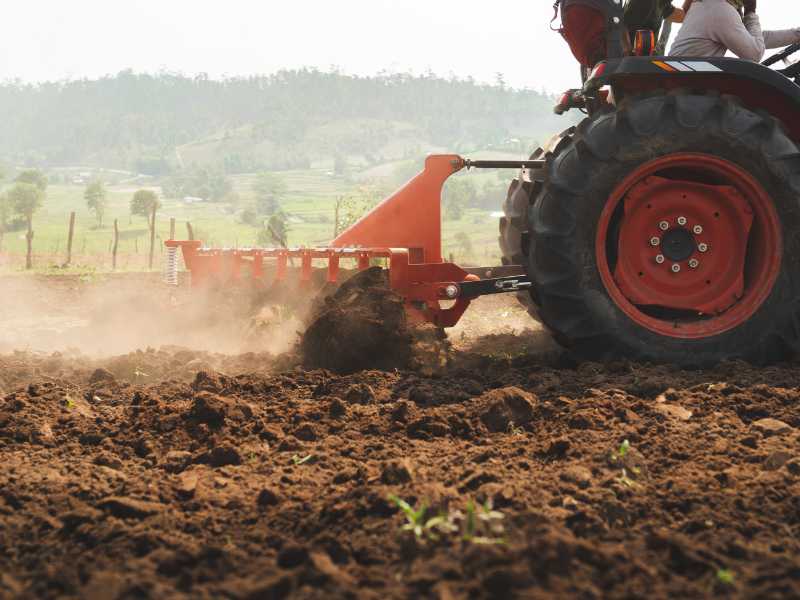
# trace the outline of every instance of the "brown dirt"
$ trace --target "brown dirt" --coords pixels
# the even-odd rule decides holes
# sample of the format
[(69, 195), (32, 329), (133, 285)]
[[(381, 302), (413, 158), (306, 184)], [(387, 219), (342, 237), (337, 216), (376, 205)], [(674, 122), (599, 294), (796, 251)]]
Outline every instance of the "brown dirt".
[[(106, 358), (72, 353), (6, 353), (0, 361), (0, 598), (211, 598), (695, 598), (800, 598), (800, 366), (794, 363), (761, 370), (733, 362), (705, 372), (631, 363), (565, 365), (537, 330), (519, 330), (512, 298), (481, 301), (468, 316), (475, 328), (499, 333), (475, 338), (464, 328), (451, 335), (457, 352), (446, 370), (430, 375), (408, 370), (360, 371), (348, 375), (298, 368), (267, 353), (227, 354), (167, 347)], [(419, 540), (400, 529), (404, 521), (389, 495), (448, 514), (462, 532), (439, 532), (438, 539)], [(481, 532), (491, 540), (462, 539), (468, 501), (490, 501), (498, 515)]]
[(299, 341), (298, 350), (304, 366), (311, 368), (325, 368), (341, 374), (350, 374), (369, 369), (386, 370), (411, 368), (416, 370), (437, 371), (447, 365), (451, 347), (444, 332), (430, 325), (410, 323), (406, 315), (403, 298), (389, 288), (387, 272), (378, 266), (354, 275), (332, 292), (323, 291), (312, 305), (306, 318), (308, 324)]

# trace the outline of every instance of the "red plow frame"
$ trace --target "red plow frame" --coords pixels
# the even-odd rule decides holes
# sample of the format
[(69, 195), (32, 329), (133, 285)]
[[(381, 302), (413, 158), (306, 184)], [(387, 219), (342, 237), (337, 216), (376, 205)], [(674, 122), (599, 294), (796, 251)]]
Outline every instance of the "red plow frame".
[(175, 252), (180, 248), (193, 286), (214, 284), (233, 285), (245, 282), (269, 285), (266, 266), (273, 266), (272, 283), (287, 281), (290, 262), (300, 261), (300, 285), (311, 283), (315, 260), (327, 262), (327, 281), (333, 283), (339, 280), (341, 260), (354, 260), (359, 270), (370, 268), (373, 259), (384, 259), (388, 263), (390, 287), (404, 298), (410, 317), (444, 327), (455, 326), (474, 297), (485, 294), (514, 291), (530, 286), (521, 267), (497, 267), (466, 269), (443, 260), (441, 249), (441, 195), (444, 184), (449, 177), (464, 168), (516, 168), (532, 166), (530, 162), (470, 161), (456, 155), (435, 155), (427, 158), (423, 171), (339, 236), (327, 248), (264, 248), (218, 249), (204, 248), (202, 242), (169, 240), (164, 244), (173, 251), (169, 269), (176, 270)]

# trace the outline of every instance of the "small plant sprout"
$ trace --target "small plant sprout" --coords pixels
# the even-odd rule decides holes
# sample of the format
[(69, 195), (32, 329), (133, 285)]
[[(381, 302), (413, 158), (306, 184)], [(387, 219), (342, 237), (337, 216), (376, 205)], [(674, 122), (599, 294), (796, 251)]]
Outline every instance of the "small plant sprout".
[(510, 421), (508, 426), (507, 431), (510, 435), (519, 436), (524, 435), (525, 431), (520, 427), (516, 426), (515, 421)]
[(296, 454), (292, 456), (292, 461), (294, 465), (298, 466), (308, 463), (313, 457), (312, 453), (304, 457), (300, 457), (300, 456)]
[(721, 584), (725, 586), (731, 586), (735, 585), (735, 575), (732, 570), (728, 569), (718, 569), (716, 573), (716, 580)]
[(471, 500), (467, 503), (463, 526), (463, 532), (462, 536), (464, 540), (475, 544), (494, 545), (505, 544), (504, 536), (505, 531), (503, 523), (504, 515), (500, 512), (494, 510), (490, 500), (483, 504), (477, 504)]
[(65, 398), (65, 404), (66, 408), (71, 410), (75, 408), (76, 407), (76, 403), (74, 399), (71, 395), (67, 395)]
[(418, 540), (427, 539), (434, 541), (439, 540), (439, 533), (447, 533), (458, 530), (446, 515), (441, 515), (428, 519), (427, 516), (428, 507), (424, 502), (418, 509), (414, 509), (408, 502), (392, 494), (388, 499), (399, 508), (406, 518), (406, 522), (401, 529), (412, 533)]
[(625, 439), (616, 451), (612, 453), (612, 457), (611, 457), (613, 461), (622, 461), (626, 458), (630, 451), (631, 447), (629, 440)]
[(134, 376), (137, 380), (142, 378), (146, 378), (150, 376), (147, 373), (143, 371), (137, 366), (134, 371)]

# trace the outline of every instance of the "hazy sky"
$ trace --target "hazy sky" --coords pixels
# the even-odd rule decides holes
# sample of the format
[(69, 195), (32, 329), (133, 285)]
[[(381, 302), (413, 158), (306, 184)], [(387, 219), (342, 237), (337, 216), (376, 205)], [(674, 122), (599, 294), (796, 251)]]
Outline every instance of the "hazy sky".
[[(284, 67), (316, 66), (325, 69), (333, 65), (349, 73), (373, 74), (382, 70), (423, 72), (430, 70), (442, 75), (472, 76), (483, 81), (494, 81), (496, 72), (502, 72), (510, 85), (559, 91), (577, 83), (577, 67), (561, 37), (549, 29), (553, 0), (463, 0), (454, 3), (441, 0), (229, 0), (213, 2), (206, 0), (30, 0), (10, 3), (3, 10), (4, 27), (0, 39), (0, 79), (18, 78), (28, 81), (96, 77), (129, 68), (139, 71), (171, 70), (190, 74), (205, 72), (212, 76), (269, 73)], [(795, 0), (760, 0), (760, 11), (765, 28), (800, 26), (800, 3)]]

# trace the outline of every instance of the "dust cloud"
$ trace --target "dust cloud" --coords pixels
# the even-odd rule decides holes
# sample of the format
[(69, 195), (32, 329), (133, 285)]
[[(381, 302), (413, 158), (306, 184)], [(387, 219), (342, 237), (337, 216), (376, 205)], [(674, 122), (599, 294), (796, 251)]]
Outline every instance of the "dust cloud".
[(155, 275), (121, 275), (94, 278), (90, 277), (51, 276), (45, 277), (13, 276), (0, 278), (0, 353), (13, 351), (46, 352), (76, 351), (91, 357), (108, 357), (141, 349), (173, 346), (224, 354), (251, 352), (280, 353), (290, 348), (297, 341), (297, 331), (302, 328), (303, 311), (306, 304), (298, 294), (293, 302), (274, 304), (259, 301), (259, 297), (240, 289), (206, 290), (167, 286)]

